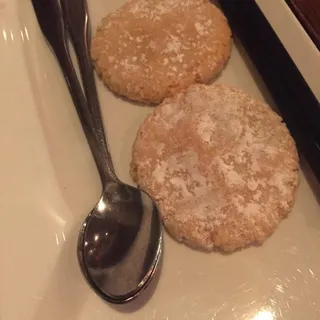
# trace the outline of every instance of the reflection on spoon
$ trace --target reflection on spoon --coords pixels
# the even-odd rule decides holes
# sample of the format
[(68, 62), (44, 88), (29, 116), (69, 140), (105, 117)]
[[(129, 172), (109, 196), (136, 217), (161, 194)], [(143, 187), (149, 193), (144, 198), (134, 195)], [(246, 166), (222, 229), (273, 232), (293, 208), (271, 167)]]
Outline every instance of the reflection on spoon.
[[(75, 105), (98, 169), (103, 186), (103, 190), (101, 198), (86, 219), (80, 231), (78, 243), (78, 258), (81, 269), (89, 285), (104, 299), (112, 303), (125, 303), (138, 296), (152, 278), (158, 265), (162, 251), (162, 234), (160, 217), (156, 206), (150, 197), (141, 190), (121, 183), (115, 175), (109, 151), (106, 142), (88, 47), (89, 29), (87, 8), (85, 1), (75, 0), (61, 1), (61, 6), (59, 0), (33, 0), (33, 5), (42, 31), (54, 52), (60, 65)], [(63, 9), (79, 63), (85, 94), (83, 92), (77, 76), (68, 50), (66, 28), (64, 24), (61, 7)]]

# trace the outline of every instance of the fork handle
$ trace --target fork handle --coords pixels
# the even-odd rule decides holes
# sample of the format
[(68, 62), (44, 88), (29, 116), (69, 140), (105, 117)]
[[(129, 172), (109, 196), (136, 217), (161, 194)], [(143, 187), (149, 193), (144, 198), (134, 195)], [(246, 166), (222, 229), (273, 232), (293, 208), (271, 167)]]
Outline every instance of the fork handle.
[(85, 133), (92, 153), (97, 166), (102, 183), (103, 185), (107, 180), (114, 179), (114, 175), (113, 171), (106, 160), (101, 154), (99, 136), (96, 131), (92, 123), (92, 120), (88, 109), (88, 105), (79, 82), (68, 50), (66, 46), (62, 49), (54, 50), (56, 56), (61, 68), (74, 104), (76, 106), (77, 112), (81, 122), (83, 129)]
[(64, 21), (60, 3), (60, 0), (32, 0), (32, 2), (39, 25), (49, 45), (53, 51), (59, 63), (64, 76), (84, 130), (101, 178), (102, 183), (104, 184), (109, 180), (114, 180), (114, 174), (110, 158), (105, 156), (101, 151), (100, 134), (98, 134), (93, 123), (87, 101), (80, 84), (71, 59), (68, 47), (66, 26)]
[[(106, 138), (101, 113), (100, 105), (95, 82), (93, 68), (90, 56), (90, 27), (88, 11), (86, 1), (80, 0), (61, 0), (61, 5), (64, 17), (67, 23), (67, 26), (73, 45), (77, 58), (82, 79), (83, 87), (91, 117), (92, 124), (99, 140), (99, 148), (101, 155), (108, 163), (110, 173), (114, 172), (114, 169)], [(113, 180), (118, 178), (113, 173)]]

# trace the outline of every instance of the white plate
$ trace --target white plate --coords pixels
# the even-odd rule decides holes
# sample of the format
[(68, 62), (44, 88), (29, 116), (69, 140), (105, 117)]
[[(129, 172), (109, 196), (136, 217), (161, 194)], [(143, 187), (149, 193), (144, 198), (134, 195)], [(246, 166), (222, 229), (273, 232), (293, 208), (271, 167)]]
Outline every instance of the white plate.
[[(296, 204), (293, 212), (262, 247), (247, 249), (231, 255), (223, 255), (218, 253), (204, 254), (190, 249), (165, 236), (164, 261), (158, 283), (154, 282), (142, 299), (124, 307), (114, 307), (105, 303), (91, 291), (80, 274), (75, 253), (77, 233), (81, 222), (100, 196), (100, 185), (97, 172), (83, 133), (60, 71), (40, 32), (30, 1), (18, 0), (0, 0), (0, 59), (1, 63), (0, 82), (0, 146), (2, 150), (0, 160), (1, 248), (0, 279), (0, 319), (5, 320), (64, 320), (159, 319), (176, 320), (183, 319), (210, 320), (230, 319), (253, 320), (289, 319), (319, 319), (320, 315), (320, 258), (320, 209), (315, 196), (316, 189), (312, 189), (313, 176), (304, 164)], [(151, 109), (131, 105), (114, 97), (98, 82), (107, 132), (117, 173), (124, 182), (132, 183), (128, 174), (132, 142), (139, 125)], [(234, 48), (231, 60), (219, 81), (239, 86), (259, 98), (263, 98), (258, 85), (258, 79), (244, 53)], [(120, 5), (123, 1), (90, 0), (92, 22), (95, 27), (103, 15)]]

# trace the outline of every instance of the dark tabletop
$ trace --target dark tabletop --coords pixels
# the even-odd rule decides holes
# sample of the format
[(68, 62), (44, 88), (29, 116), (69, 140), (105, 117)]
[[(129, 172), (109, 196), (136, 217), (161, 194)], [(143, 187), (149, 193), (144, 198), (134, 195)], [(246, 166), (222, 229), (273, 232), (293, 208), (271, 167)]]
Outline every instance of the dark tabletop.
[(320, 51), (320, 0), (285, 0), (290, 7), (300, 22), (306, 30), (313, 41)]

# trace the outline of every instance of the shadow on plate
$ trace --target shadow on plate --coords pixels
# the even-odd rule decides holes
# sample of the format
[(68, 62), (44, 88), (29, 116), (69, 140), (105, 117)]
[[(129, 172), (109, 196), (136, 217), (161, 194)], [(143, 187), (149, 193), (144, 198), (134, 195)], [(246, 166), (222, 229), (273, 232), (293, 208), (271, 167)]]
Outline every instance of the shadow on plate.
[(77, 319), (80, 314), (83, 307), (88, 298), (88, 289), (86, 283), (82, 281), (80, 271), (77, 264), (75, 249), (78, 230), (76, 229), (70, 231), (65, 241), (63, 244), (56, 264), (51, 273), (51, 277), (47, 281), (45, 289), (41, 293), (41, 300), (32, 320), (57, 319), (62, 320)]

